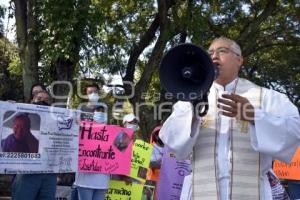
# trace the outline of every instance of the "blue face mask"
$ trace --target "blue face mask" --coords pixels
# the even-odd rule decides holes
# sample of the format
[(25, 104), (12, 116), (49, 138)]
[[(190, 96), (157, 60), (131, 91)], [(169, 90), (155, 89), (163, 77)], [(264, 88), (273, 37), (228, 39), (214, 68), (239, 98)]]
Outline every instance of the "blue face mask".
[(136, 124), (130, 124), (128, 123), (124, 126), (127, 128), (133, 129), (133, 131), (138, 131), (139, 130), (139, 126)]
[(99, 95), (96, 93), (92, 93), (88, 95), (88, 97), (89, 101), (93, 103), (98, 102), (99, 98)]
[(105, 123), (106, 124), (108, 119), (107, 114), (108, 113), (100, 112), (94, 112), (94, 118), (93, 116), (94, 121), (98, 122), (99, 123)]

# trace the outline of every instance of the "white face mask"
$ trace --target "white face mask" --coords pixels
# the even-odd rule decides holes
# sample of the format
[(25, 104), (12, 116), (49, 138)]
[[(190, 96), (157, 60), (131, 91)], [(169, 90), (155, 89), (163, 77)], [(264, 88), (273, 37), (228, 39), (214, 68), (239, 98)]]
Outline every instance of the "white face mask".
[(139, 126), (136, 124), (129, 124), (127, 123), (125, 127), (128, 128), (133, 129), (133, 131), (135, 131), (139, 130)]
[(96, 93), (92, 93), (88, 95), (88, 98), (90, 102), (98, 102), (99, 98), (99, 95)]
[(93, 117), (94, 121), (98, 122), (99, 123), (105, 123), (106, 125), (108, 118), (107, 113), (101, 112), (94, 112), (94, 116)]

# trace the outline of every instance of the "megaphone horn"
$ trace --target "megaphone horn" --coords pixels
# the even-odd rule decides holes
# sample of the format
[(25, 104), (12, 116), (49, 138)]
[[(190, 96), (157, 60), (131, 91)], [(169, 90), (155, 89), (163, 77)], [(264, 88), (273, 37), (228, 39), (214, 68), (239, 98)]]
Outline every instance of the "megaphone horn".
[(160, 79), (162, 85), (166, 90), (174, 95), (177, 100), (196, 102), (207, 101), (207, 94), (216, 76), (216, 68), (207, 52), (200, 47), (190, 43), (185, 43), (174, 47), (167, 52), (162, 59), (160, 65), (160, 69), (159, 73)]

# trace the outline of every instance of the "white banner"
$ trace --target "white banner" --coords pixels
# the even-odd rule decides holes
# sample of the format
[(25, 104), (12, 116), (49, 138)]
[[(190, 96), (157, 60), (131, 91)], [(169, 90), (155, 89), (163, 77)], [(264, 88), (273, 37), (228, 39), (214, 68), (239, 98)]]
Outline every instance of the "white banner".
[(54, 107), (26, 104), (13, 103), (0, 101), (0, 137), (1, 141), (0, 164), (0, 173), (5, 174), (32, 173), (64, 173), (77, 171), (78, 157), (78, 139), (79, 125), (76, 111), (67, 109)]

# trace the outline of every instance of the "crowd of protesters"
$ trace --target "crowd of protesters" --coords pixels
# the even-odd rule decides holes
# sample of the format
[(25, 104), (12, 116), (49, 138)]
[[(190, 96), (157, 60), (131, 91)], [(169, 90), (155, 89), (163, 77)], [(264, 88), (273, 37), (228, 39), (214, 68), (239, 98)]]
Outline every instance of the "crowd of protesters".
[[(17, 174), (13, 176), (11, 187), (11, 198), (15, 200), (27, 198), (31, 200), (40, 199), (50, 200), (55, 199), (57, 184), (63, 185), (65, 181), (67, 185), (72, 184), (71, 199), (76, 200), (98, 200), (105, 199), (105, 195), (108, 189), (111, 178), (118, 177), (122, 177), (114, 179), (125, 181), (127, 185), (136, 180), (126, 176), (112, 176), (109, 174), (76, 172), (75, 174), (57, 174), (53, 173), (49, 174), (45, 173), (41, 174)], [(25, 152), (32, 153), (37, 152), (38, 141), (30, 132), (30, 120), (28, 116), (23, 114), (14, 118), (14, 133), (1, 141), (2, 151), (9, 152)], [(77, 109), (81, 111), (80, 120), (93, 121), (99, 123), (109, 124), (108, 113), (108, 109), (107, 105), (99, 101), (99, 97), (100, 89), (98, 83), (93, 83), (86, 86), (84, 90), (87, 100)], [(150, 184), (154, 186), (158, 180), (159, 169), (161, 164), (162, 150), (163, 143), (158, 136), (159, 127), (154, 128), (150, 141), (154, 148), (151, 158), (151, 162), (148, 173), (147, 178)], [(27, 103), (36, 105), (51, 106), (52, 99), (44, 84), (34, 84), (31, 88), (30, 99)], [(121, 126), (132, 129), (134, 133), (132, 139), (140, 138), (137, 133), (141, 131), (139, 125), (139, 118), (132, 113), (124, 114)], [(148, 199), (153, 198), (153, 194), (150, 194), (151, 190), (145, 192), (143, 199)]]
[[(17, 174), (13, 176), (11, 187), (11, 198), (17, 200), (26, 198), (31, 200), (40, 199), (52, 200), (56, 198), (57, 184), (63, 184), (63, 178), (65, 175), (52, 173), (45, 173), (41, 174)], [(76, 172), (74, 177), (71, 173), (67, 175), (75, 178), (68, 178), (67, 185), (72, 185), (71, 196), (71, 200), (104, 200), (109, 187), (109, 182), (114, 179), (124, 181), (128, 184), (134, 182), (139, 183), (139, 181), (127, 176), (122, 175), (118, 176), (108, 174)], [(30, 119), (25, 115), (17, 115), (14, 119), (13, 133), (1, 141), (2, 151), (9, 152), (27, 152), (32, 153), (37, 152), (38, 140), (30, 133)], [(154, 191), (146, 187), (143, 191), (142, 200), (158, 199), (157, 188), (160, 176), (160, 170), (163, 158), (164, 150), (164, 144), (159, 135), (162, 126), (160, 123), (152, 132), (150, 136), (150, 143), (153, 147), (152, 153), (146, 179), (146, 183), (155, 187)], [(94, 83), (86, 86), (85, 91), (88, 100), (80, 106), (79, 110), (81, 111), (80, 120), (93, 121), (99, 123), (109, 124), (108, 111), (108, 107), (103, 102), (99, 102), (99, 98), (100, 89), (98, 85)], [(31, 87), (30, 101), (27, 103), (38, 105), (51, 106), (52, 99), (46, 88), (41, 84), (36, 84)], [(132, 113), (124, 114), (121, 126), (132, 129), (134, 133), (132, 140), (140, 137), (139, 118)], [(291, 196), (298, 196), (297, 190), (288, 187)], [(185, 181), (182, 188), (188, 188), (193, 184), (190, 182)], [(185, 199), (186, 194), (181, 194), (181, 199)], [(294, 182), (288, 181), (289, 184)]]
[[(288, 200), (290, 198), (273, 171), (272, 164), (275, 159), (289, 163), (299, 145), (299, 131), (300, 127), (299, 112), (295, 106), (284, 95), (272, 90), (258, 86), (248, 80), (238, 77), (238, 73), (243, 63), (242, 50), (236, 42), (228, 38), (220, 37), (212, 42), (207, 53), (211, 58), (213, 63), (218, 69), (219, 73), (208, 93), (210, 111), (202, 118), (196, 115), (193, 105), (189, 102), (178, 101), (174, 106), (173, 112), (161, 127), (156, 127), (151, 136), (151, 142), (153, 149), (147, 176), (147, 182), (159, 187), (155, 191), (154, 199), (167, 199), (158, 197), (163, 193), (167, 193), (171, 191), (161, 191), (159, 185), (165, 186), (170, 183), (161, 177), (166, 177), (162, 169), (170, 167), (164, 163), (164, 155), (168, 155), (171, 164), (175, 160), (172, 165), (189, 165), (189, 158), (191, 157), (193, 169), (192, 173), (185, 177), (182, 183), (176, 185), (188, 190), (188, 196), (183, 200), (200, 199), (219, 199), (224, 200), (239, 199)], [(14, 177), (12, 184), (12, 199), (55, 199), (57, 174), (19, 174)], [(73, 199), (84, 199), (99, 200), (104, 199), (111, 179), (115, 178), (106, 174), (78, 173), (73, 184)], [(24, 116), (19, 116), (14, 121), (14, 132), (0, 142), (6, 151), (14, 151), (18, 149), (29, 152), (35, 152), (37, 142), (29, 130), (31, 122)], [(88, 98), (86, 104), (80, 108), (82, 112), (80, 119), (109, 124), (107, 108), (99, 102), (99, 85), (92, 84), (87, 86), (85, 92)], [(31, 99), (29, 103), (51, 106), (51, 100), (50, 96), (42, 85), (33, 85), (31, 92)], [(139, 119), (132, 112), (124, 116), (122, 126), (134, 130), (134, 136), (128, 139), (135, 140), (139, 131)], [(289, 195), (294, 199), (299, 199), (299, 181), (289, 181)], [(144, 189), (143, 200), (150, 199), (151, 189)], [(122, 176), (116, 178), (128, 182), (137, 182), (130, 177)], [(187, 160), (187, 162), (176, 162), (180, 160)], [(169, 152), (164, 151), (166, 146)], [(185, 173), (181, 169), (180, 174)], [(190, 167), (183, 166), (188, 170)], [(179, 197), (169, 199), (180, 199)]]

